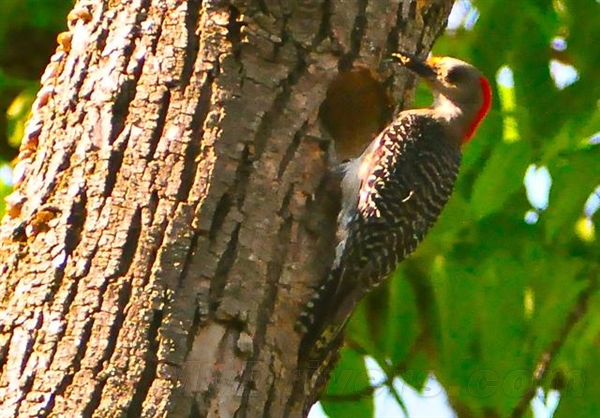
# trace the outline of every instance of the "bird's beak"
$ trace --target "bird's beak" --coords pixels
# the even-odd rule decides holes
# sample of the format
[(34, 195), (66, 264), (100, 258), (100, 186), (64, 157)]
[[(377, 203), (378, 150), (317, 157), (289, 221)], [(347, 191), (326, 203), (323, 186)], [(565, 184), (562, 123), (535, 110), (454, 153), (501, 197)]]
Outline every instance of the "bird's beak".
[(418, 75), (426, 79), (436, 79), (437, 74), (434, 68), (430, 65), (429, 60), (425, 61), (411, 54), (403, 52), (399, 52), (391, 55), (395, 58), (404, 66)]

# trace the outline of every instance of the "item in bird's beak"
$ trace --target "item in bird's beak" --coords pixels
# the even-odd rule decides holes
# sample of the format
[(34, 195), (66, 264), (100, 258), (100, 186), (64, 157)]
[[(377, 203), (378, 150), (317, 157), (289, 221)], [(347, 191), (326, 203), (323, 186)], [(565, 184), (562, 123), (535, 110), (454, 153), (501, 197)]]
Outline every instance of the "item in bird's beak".
[(400, 64), (404, 66), (418, 75), (424, 78), (435, 78), (437, 74), (433, 68), (424, 61), (415, 56), (415, 55), (403, 52), (398, 52), (391, 55), (399, 60)]

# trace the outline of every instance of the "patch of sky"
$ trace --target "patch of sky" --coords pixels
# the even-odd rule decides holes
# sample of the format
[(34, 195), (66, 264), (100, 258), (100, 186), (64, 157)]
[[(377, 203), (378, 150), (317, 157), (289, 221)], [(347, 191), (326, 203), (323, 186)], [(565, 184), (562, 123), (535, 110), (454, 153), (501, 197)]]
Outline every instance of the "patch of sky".
[(557, 60), (551, 60), (549, 65), (550, 71), (551, 76), (555, 84), (558, 89), (563, 89), (575, 83), (579, 78), (579, 74), (577, 70), (572, 65), (561, 62)]
[(454, 5), (448, 19), (447, 29), (450, 31), (455, 31), (461, 28), (468, 30), (472, 30), (478, 20), (480, 13), (470, 0), (459, 0), (454, 3)]

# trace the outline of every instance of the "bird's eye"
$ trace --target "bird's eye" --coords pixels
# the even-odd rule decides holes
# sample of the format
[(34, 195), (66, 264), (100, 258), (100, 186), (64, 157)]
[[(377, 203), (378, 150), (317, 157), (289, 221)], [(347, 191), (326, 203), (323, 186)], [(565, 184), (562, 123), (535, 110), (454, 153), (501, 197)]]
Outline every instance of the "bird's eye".
[(459, 67), (454, 67), (456, 68), (451, 68), (447, 73), (445, 79), (447, 83), (455, 85), (461, 82), (467, 75), (463, 68)]

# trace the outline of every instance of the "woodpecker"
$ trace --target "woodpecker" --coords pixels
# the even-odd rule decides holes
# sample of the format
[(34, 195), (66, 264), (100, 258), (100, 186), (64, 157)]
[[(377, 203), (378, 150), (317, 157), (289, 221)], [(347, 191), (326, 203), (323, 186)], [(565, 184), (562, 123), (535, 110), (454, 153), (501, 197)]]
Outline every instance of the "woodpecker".
[(338, 221), (336, 256), (326, 280), (308, 303), (297, 324), (297, 329), (305, 334), (300, 349), (300, 358), (319, 359), (327, 349), (340, 341), (344, 327), (358, 301), (372, 289), (380, 285), (417, 246), (435, 222), (451, 195), (461, 162), (461, 147), (471, 139), (491, 106), (491, 87), (485, 77), (472, 65), (452, 57), (432, 57), (424, 61), (408, 53), (398, 53), (393, 55), (398, 62), (422, 78), (430, 87), (433, 97), (432, 107), (403, 111), (373, 140), (360, 157), (340, 165), (334, 171), (341, 177), (342, 203)]

